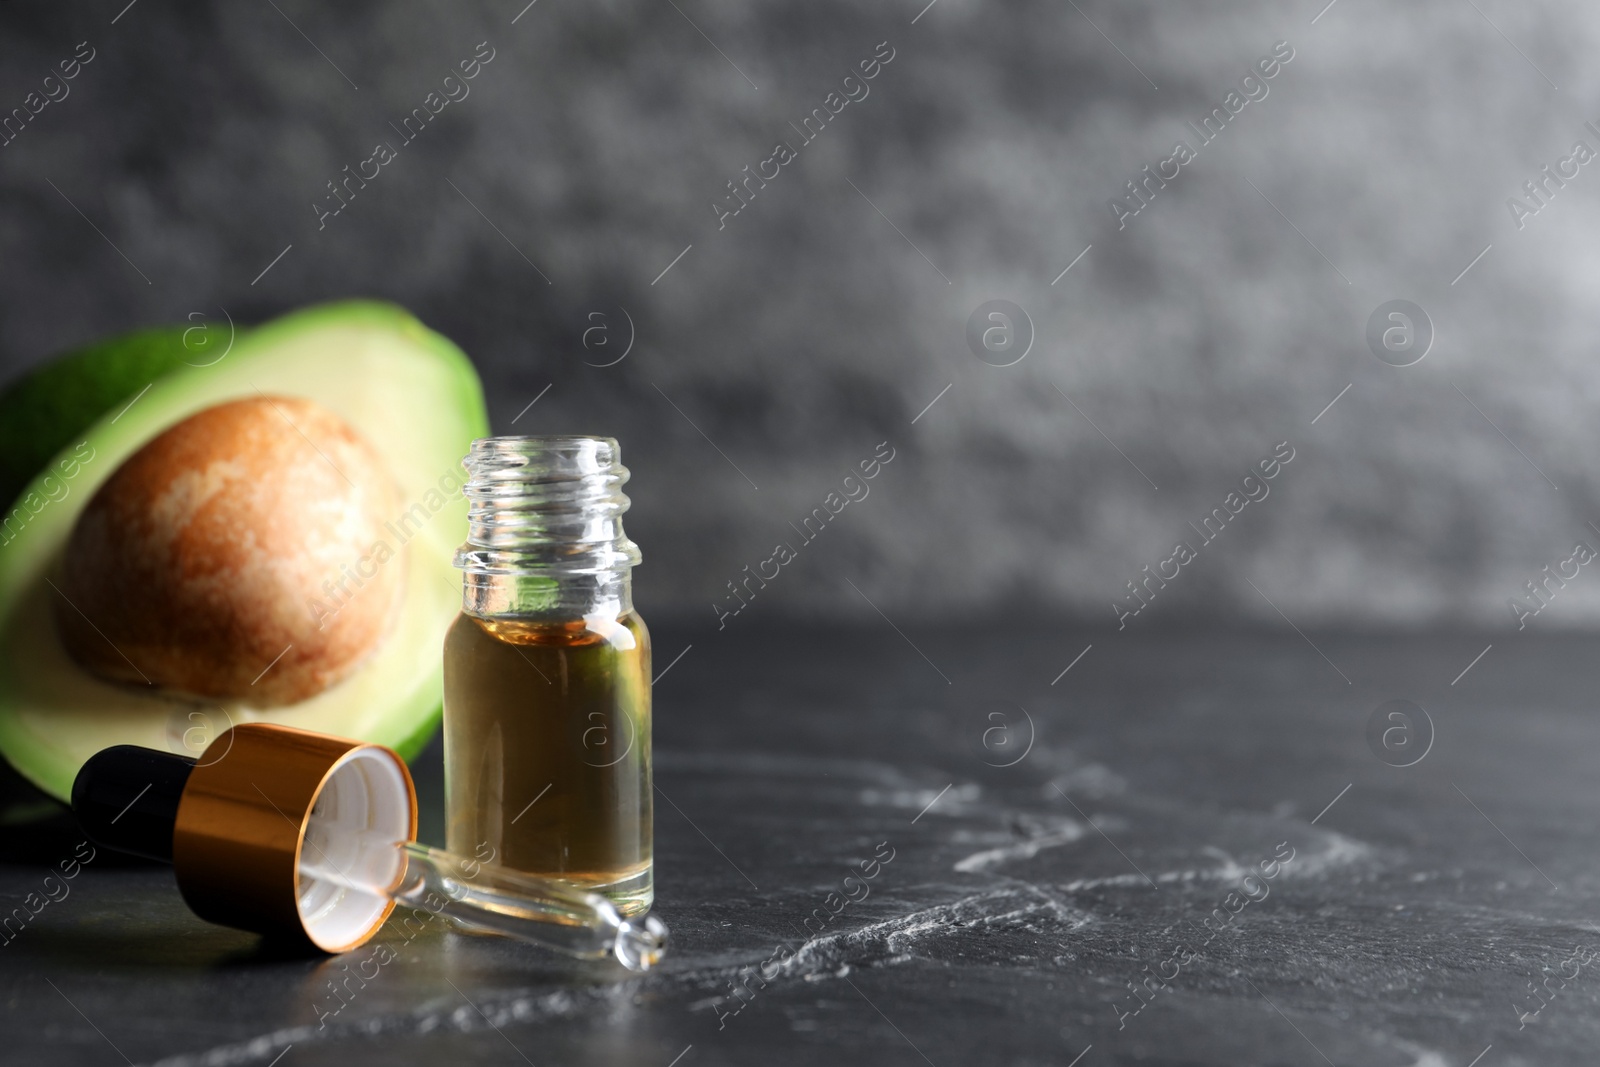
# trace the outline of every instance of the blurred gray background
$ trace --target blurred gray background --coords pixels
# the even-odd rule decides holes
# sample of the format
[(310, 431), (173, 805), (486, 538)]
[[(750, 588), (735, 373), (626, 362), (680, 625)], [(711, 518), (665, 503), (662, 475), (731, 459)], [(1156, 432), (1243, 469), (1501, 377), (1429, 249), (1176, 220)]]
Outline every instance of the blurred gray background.
[[(1596, 421), (1600, 166), (1585, 166), (1519, 229), (1506, 202), (1581, 139), (1597, 152), (1599, 9), (1576, 0), (1157, 4), (1141, 0), (734, 3), (727, 0), (506, 0), (492, 4), (31, 2), (0, 6), (0, 109), (16, 108), (84, 40), (96, 56), (0, 155), (0, 367), (7, 378), (97, 335), (201, 313), (253, 322), (305, 303), (358, 294), (402, 302), (469, 352), (483, 373), (497, 432), (587, 432), (618, 436), (634, 476), (629, 530), (644, 549), (640, 604), (714, 624), (712, 605), (885, 439), (897, 458), (742, 616), (887, 616), (900, 622), (1053, 615), (1114, 627), (1125, 583), (1161, 559), (1282, 440), (1296, 457), (1132, 626), (1204, 619), (1317, 625), (1450, 623), (1516, 628), (1508, 599), (1581, 540), (1600, 548)], [(320, 231), (314, 204), (485, 40), (495, 58), (367, 188)], [(1438, 335), (1425, 359), (1404, 368), (1379, 362), (1364, 339), (1369, 315), (1395, 297), (1419, 303)], [(1022, 306), (1037, 336), (1022, 362), (999, 368), (977, 359), (965, 336), (969, 315), (991, 298)], [(1280, 40), (1295, 54), (1209, 145), (1192, 130)], [(1120, 231), (1109, 201), (1182, 139), (1198, 156)], [(811, 144), (793, 130), (882, 41), (895, 57)], [(1586, 567), (1529, 626), (1552, 628), (1600, 621), (1600, 578)], [(720, 230), (714, 204), (783, 139), (799, 156)], [(606, 315), (611, 349), (584, 348), (592, 311)], [(627, 337), (622, 308), (637, 332), (626, 360), (604, 368)]]

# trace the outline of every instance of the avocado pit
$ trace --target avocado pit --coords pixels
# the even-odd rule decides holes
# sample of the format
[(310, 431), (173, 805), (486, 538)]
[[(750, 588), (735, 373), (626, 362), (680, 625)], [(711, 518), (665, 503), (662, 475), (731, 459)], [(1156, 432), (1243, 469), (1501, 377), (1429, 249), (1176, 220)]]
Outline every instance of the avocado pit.
[(54, 623), (71, 659), (100, 678), (207, 700), (235, 700), (261, 707), (295, 704), (348, 677), (383, 641), (401, 598), (404, 565), (383, 565), (347, 599), (336, 590), (351, 568), (381, 537), (385, 518), (395, 512), (399, 498), (381, 457), (353, 427), (324, 407), (300, 398), (258, 396), (209, 407), (171, 426), (131, 455), (97, 491), (75, 523), (62, 562)]

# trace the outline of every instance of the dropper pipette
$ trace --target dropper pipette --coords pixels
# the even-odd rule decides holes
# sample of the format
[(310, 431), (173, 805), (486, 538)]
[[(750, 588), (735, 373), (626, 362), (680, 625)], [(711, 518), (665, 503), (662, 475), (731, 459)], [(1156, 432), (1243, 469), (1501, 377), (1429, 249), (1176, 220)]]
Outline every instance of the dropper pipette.
[(81, 767), (72, 790), (72, 807), (85, 834), (99, 846), (174, 864), (179, 887), (192, 910), (210, 921), (313, 945), (327, 952), (347, 952), (377, 934), (392, 903), (445, 917), (464, 928), (502, 933), (580, 959), (614, 958), (632, 971), (648, 971), (665, 953), (667, 928), (654, 916), (624, 918), (607, 898), (582, 886), (497, 865), (494, 856), (470, 858), (414, 842), (417, 824), (415, 791), (403, 760), (383, 747), (266, 723), (243, 723), (224, 733), (199, 759), (124, 744), (99, 751)]

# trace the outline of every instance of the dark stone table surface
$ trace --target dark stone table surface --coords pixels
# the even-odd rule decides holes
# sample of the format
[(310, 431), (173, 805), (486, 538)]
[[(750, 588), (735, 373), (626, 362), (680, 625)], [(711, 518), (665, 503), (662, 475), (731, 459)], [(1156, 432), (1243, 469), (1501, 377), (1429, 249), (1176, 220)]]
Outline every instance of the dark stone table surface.
[[(252, 936), (204, 924), (186, 912), (169, 870), (98, 856), (0, 952), (0, 1063), (64, 1065), (167, 1064), (589, 1063), (697, 1067), (709, 1064), (1344, 1065), (1432, 1067), (1592, 1064), (1600, 1060), (1600, 924), (1596, 920), (1600, 729), (1591, 698), (1600, 669), (1590, 636), (1067, 630), (1019, 620), (963, 629), (656, 629), (658, 665), (693, 645), (656, 685), (658, 910), (675, 938), (668, 961), (645, 977), (602, 964), (573, 964), (509, 940), (453, 934), (434, 924), (408, 941), (391, 926), (378, 936), (398, 954), (336, 1014), (318, 1018), (342, 961), (281, 956)], [(77, 844), (72, 823), (12, 785), (0, 835), (0, 903), (17, 906)], [(427, 837), (440, 837), (438, 752), (419, 765)], [(1389, 720), (1389, 700), (1412, 700), (1427, 712)]]

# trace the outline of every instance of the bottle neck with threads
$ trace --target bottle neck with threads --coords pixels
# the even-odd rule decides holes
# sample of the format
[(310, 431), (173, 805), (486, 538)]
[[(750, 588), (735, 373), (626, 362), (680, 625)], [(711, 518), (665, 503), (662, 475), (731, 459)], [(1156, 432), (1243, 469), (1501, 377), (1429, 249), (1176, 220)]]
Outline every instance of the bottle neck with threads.
[(631, 502), (621, 490), (630, 473), (621, 463), (619, 445), (611, 438), (576, 436), (506, 436), (475, 440), (464, 462), (468, 477), (464, 492), (469, 502), (469, 537), (456, 553), (454, 564), (464, 572), (463, 611), (476, 617), (558, 622), (586, 618), (615, 618), (632, 610), (631, 568), (640, 562), (640, 551), (623, 531), (622, 516)]

